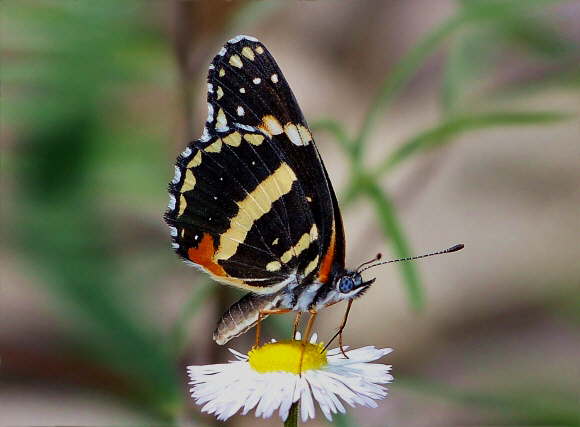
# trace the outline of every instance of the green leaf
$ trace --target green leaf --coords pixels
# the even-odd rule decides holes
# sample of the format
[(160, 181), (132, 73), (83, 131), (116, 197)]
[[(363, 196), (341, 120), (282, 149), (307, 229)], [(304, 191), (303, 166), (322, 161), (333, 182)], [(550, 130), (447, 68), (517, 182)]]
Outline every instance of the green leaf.
[(449, 142), (453, 138), (465, 132), (505, 125), (532, 125), (543, 124), (561, 121), (570, 118), (572, 114), (555, 112), (535, 112), (529, 113), (513, 112), (498, 112), (496, 113), (486, 113), (472, 116), (455, 118), (420, 133), (401, 145), (396, 151), (385, 158), (378, 167), (374, 176), (377, 177), (389, 170), (414, 154), (437, 147)]
[[(533, 82), (544, 81), (551, 74), (559, 76), (571, 68), (577, 69), (578, 51), (577, 45), (567, 39), (562, 32), (555, 30), (557, 17), (548, 15), (533, 16), (536, 11), (532, 9), (529, 13), (509, 14), (503, 19), (491, 22), (487, 25), (473, 26), (456, 37), (449, 51), (441, 79), (441, 92), (444, 115), (449, 116), (452, 110), (458, 111), (461, 107), (461, 98), (467, 98), (471, 95), (476, 99), (478, 93), (502, 94), (506, 92), (498, 84), (503, 86), (511, 92), (521, 85), (530, 83), (529, 73), (534, 74)], [(526, 70), (516, 78), (505, 79), (505, 60), (509, 61), (508, 67), (513, 67), (512, 62), (526, 63)], [(493, 75), (494, 91), (489, 91), (490, 79)], [(537, 72), (542, 72), (543, 76), (538, 78)]]
[(456, 14), (430, 32), (410, 50), (395, 66), (389, 75), (381, 84), (373, 101), (365, 114), (355, 141), (355, 151), (361, 151), (363, 145), (367, 140), (370, 133), (383, 113), (385, 108), (391, 104), (394, 99), (413, 75), (416, 70), (425, 62), (426, 58), (434, 52), (446, 38), (456, 33), (459, 28), (469, 24), (479, 24), (497, 20), (503, 20), (523, 11), (528, 11), (532, 8), (544, 6), (545, 2), (470, 2), (468, 7), (460, 8)]
[[(380, 226), (385, 239), (390, 240), (393, 246), (396, 258), (408, 258), (412, 256), (402, 229), (398, 220), (392, 203), (383, 191), (379, 188), (377, 184), (369, 180), (365, 186), (365, 194), (369, 196), (374, 205)], [(422, 309), (424, 304), (424, 298), (417, 271), (413, 262), (401, 262), (398, 263), (402, 276), (405, 282), (409, 304), (413, 310), (418, 311)]]

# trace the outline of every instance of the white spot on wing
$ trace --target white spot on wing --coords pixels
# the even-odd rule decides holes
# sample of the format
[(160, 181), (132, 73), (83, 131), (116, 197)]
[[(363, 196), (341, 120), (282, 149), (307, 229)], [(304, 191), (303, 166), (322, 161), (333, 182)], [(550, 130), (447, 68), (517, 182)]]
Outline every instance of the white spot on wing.
[(233, 44), (237, 43), (242, 40), (247, 40), (255, 42), (259, 42), (259, 40), (251, 36), (243, 35), (239, 35), (233, 38), (228, 41), (229, 44)]
[(285, 132), (280, 123), (273, 115), (268, 115), (263, 117), (261, 126), (258, 127), (269, 135), (277, 135)]
[(250, 132), (256, 132), (257, 130), (257, 128), (252, 126), (241, 124), (238, 123), (237, 125), (236, 123), (236, 127), (243, 130)]
[(179, 167), (177, 166), (175, 166), (175, 170), (174, 177), (172, 181), (173, 184), (178, 184), (181, 177), (181, 171)]
[(208, 127), (204, 127), (204, 129), (201, 137), (200, 138), (200, 142), (208, 142), (211, 138), (211, 137), (207, 128)]
[(260, 83), (261, 82), (261, 78), (257, 77), (252, 80), (255, 85), (256, 83), (256, 85)]
[(246, 92), (244, 87), (241, 87), (239, 90), (240, 93), (245, 93)]
[(176, 200), (174, 195), (173, 194), (169, 194), (170, 198), (168, 206), (169, 211), (170, 210), (175, 210)]
[(243, 108), (244, 107), (238, 106), (237, 108), (237, 112), (238, 116), (244, 116), (245, 112)]
[(208, 115), (207, 122), (209, 123), (213, 122), (214, 118), (214, 110), (213, 105), (209, 102), (207, 103), (208, 109)]
[(272, 73), (271, 80), (273, 83), (277, 83), (278, 81), (278, 76), (275, 72), (273, 75)]
[(284, 126), (284, 131), (287, 136), (293, 144), (297, 146), (301, 146), (305, 145), (297, 128), (294, 124), (289, 123)]
[(182, 152), (181, 156), (184, 158), (186, 158), (190, 156), (192, 152), (191, 148), (189, 146)]

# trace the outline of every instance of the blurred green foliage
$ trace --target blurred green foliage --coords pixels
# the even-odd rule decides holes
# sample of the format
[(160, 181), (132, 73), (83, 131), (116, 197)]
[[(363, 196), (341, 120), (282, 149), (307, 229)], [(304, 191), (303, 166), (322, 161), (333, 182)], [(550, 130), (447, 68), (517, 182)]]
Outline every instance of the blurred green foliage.
[[(157, 118), (177, 80), (173, 51), (162, 23), (152, 17), (162, 12), (161, 3), (123, 2), (2, 2), (2, 137), (12, 142), (2, 150), (2, 171), (17, 197), (2, 205), (3, 245), (20, 252), (54, 295), (54, 300), (74, 325), (70, 341), (78, 356), (99, 367), (105, 375), (118, 375), (131, 398), (156, 416), (175, 421), (183, 409), (184, 397), (177, 364), (186, 323), (215, 288), (200, 286), (184, 308), (171, 334), (163, 334), (132, 299), (140, 289), (162, 279), (145, 273), (135, 281), (124, 262), (127, 251), (138, 251), (146, 259), (159, 264), (172, 257), (166, 240), (152, 243), (147, 237), (157, 236), (155, 227), (142, 212), (159, 211), (159, 217), (167, 202), (165, 191), (170, 150), (159, 155), (160, 143), (171, 140), (173, 123), (160, 122)], [(399, 258), (414, 256), (389, 195), (380, 185), (382, 178), (405, 160), (450, 143), (459, 134), (499, 126), (540, 125), (568, 118), (567, 112), (537, 111), (483, 111), (475, 106), (492, 104), (495, 97), (524, 96), (552, 85), (572, 85), (578, 57), (577, 46), (568, 41), (543, 16), (550, 2), (475, 2), (460, 2), (454, 15), (430, 32), (385, 76), (356, 134), (350, 135), (336, 119), (313, 122), (312, 130), (330, 132), (351, 163), (349, 181), (342, 198), (344, 208), (360, 198), (368, 198), (375, 208), (377, 222)], [(372, 167), (364, 163), (366, 150), (377, 124), (408, 81), (433, 53), (440, 51), (446, 45), (446, 64), (441, 80), (441, 121), (400, 143), (399, 148)], [(479, 85), (497, 72), (494, 60), (515, 44), (540, 71), (540, 77), (493, 87)], [(526, 423), (566, 424), (570, 420), (568, 406), (563, 412), (548, 404), (518, 419)], [(413, 263), (399, 263), (412, 307), (418, 310), (424, 305), (420, 282)], [(238, 19), (247, 19), (242, 7)]]
[[(3, 150), (3, 171), (8, 172), (16, 195), (13, 206), (3, 210), (4, 234), (3, 244), (20, 251), (53, 293), (55, 305), (72, 321), (74, 328), (70, 343), (74, 343), (77, 358), (100, 367), (103, 376), (119, 377), (125, 392), (158, 415), (174, 419), (182, 403), (175, 359), (161, 343), (166, 341), (155, 324), (149, 324), (127, 297), (127, 290), (140, 285), (126, 282), (122, 263), (129, 237), (126, 230), (118, 230), (120, 218), (135, 229), (151, 227), (138, 212), (152, 209), (148, 204), (164, 206), (166, 174), (162, 167), (153, 170), (147, 165), (160, 164), (159, 141), (168, 140), (171, 124), (155, 122), (154, 109), (145, 104), (163, 98), (163, 91), (170, 91), (175, 78), (170, 47), (160, 25), (148, 20), (139, 1), (113, 5), (109, 2), (2, 2), (2, 72), (3, 94), (2, 99), (3, 139), (16, 138), (10, 150)], [(140, 102), (128, 103), (131, 91), (141, 96)], [(140, 246), (143, 242), (133, 242), (128, 248)]]

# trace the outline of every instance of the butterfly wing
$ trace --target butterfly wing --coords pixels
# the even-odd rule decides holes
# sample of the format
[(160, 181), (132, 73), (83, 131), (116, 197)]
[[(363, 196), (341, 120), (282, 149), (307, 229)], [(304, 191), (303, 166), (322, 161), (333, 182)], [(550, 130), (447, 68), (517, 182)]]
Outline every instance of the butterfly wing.
[(164, 219), (170, 225), (174, 248), (179, 256), (206, 271), (218, 281), (259, 294), (272, 294), (287, 286), (305, 286), (315, 280), (325, 284), (334, 267), (344, 267), (344, 243), (342, 222), (332, 187), (307, 125), (294, 96), (277, 64), (264, 46), (252, 37), (238, 36), (227, 43), (211, 63), (208, 75), (208, 117), (201, 138), (190, 143), (176, 161), (175, 176), (169, 187), (170, 203)]

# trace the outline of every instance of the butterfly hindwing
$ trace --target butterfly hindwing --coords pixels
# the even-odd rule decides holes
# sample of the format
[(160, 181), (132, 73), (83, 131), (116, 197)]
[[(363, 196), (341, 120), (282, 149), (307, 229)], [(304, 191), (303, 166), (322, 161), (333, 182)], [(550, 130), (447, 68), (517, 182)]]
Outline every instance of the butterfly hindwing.
[(334, 263), (344, 264), (342, 223), (333, 191), (309, 130), (292, 92), (273, 58), (261, 43), (251, 37), (239, 36), (229, 41), (211, 63), (208, 75), (208, 118), (201, 138), (190, 143), (177, 160), (175, 178), (170, 184), (170, 205), (165, 217), (171, 228), (175, 249), (181, 257), (201, 267), (219, 281), (258, 293), (272, 293), (291, 283), (304, 285), (306, 278), (315, 279), (327, 274)]

